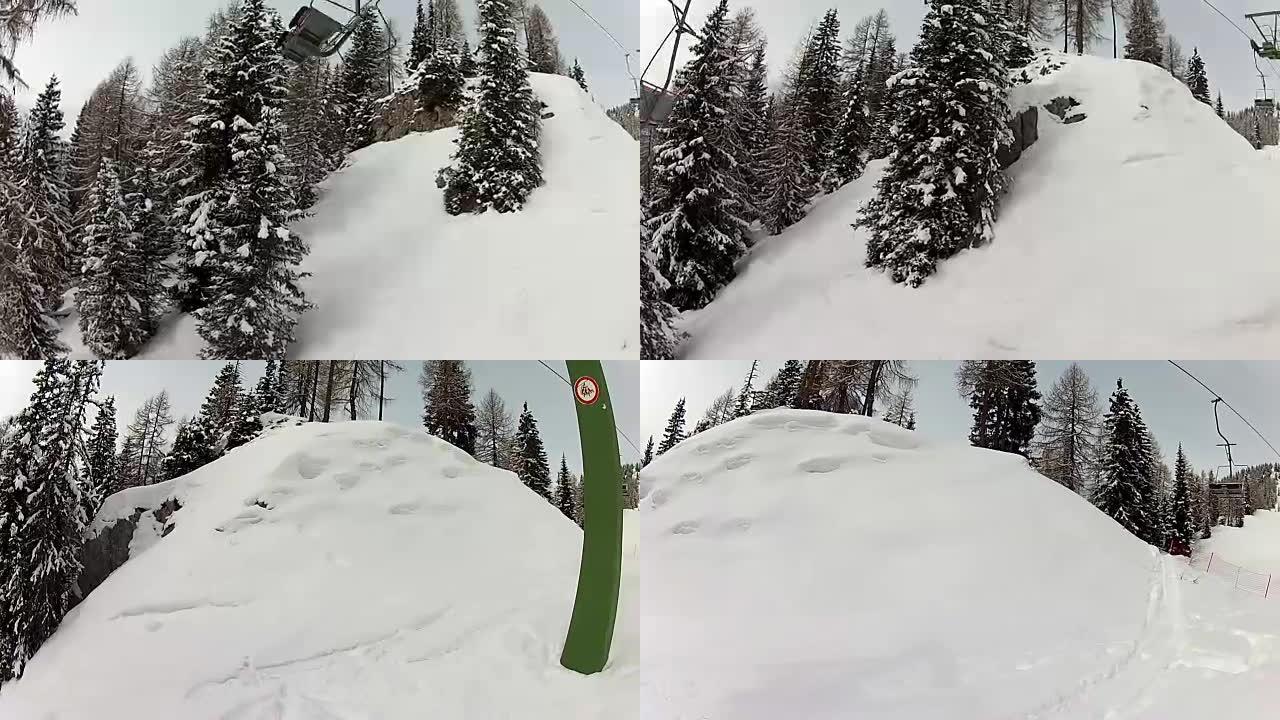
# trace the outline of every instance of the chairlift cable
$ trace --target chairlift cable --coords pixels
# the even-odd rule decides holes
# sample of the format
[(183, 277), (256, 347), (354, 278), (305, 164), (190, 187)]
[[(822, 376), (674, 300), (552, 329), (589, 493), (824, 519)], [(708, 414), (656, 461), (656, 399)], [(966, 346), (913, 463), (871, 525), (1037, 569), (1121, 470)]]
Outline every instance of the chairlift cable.
[[(552, 368), (545, 361), (539, 360), (537, 362), (571, 388), (574, 387), (569, 380)], [(620, 427), (615, 427), (618, 434), (625, 439), (628, 444), (635, 450), (637, 454), (643, 454), (640, 450), (621, 429)]]
[(1185, 374), (1211, 394), (1214, 398), (1219, 400), (1243, 422), (1267, 445), (1278, 458), (1280, 458), (1280, 451), (1247, 419), (1228, 402), (1198, 378), (1176, 362), (1172, 360), (1168, 360), (1168, 362)]

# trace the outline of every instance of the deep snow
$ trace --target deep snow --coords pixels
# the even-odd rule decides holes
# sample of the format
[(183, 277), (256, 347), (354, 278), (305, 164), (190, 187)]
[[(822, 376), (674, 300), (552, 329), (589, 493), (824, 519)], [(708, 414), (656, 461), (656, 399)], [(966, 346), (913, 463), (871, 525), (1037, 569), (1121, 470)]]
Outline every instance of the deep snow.
[(1221, 717), (1243, 720), (1274, 717), (1274, 689), (1280, 677), (1280, 603), (1240, 592), (1144, 545), (1074, 493), (1035, 473), (1021, 457), (934, 440), (875, 419), (810, 411), (774, 410), (757, 413), (696, 435), (654, 461), (641, 472), (642, 636), (645, 672), (641, 682), (642, 718), (657, 720), (771, 720), (789, 716), (809, 720), (1008, 720), (1034, 718), (1181, 720)]
[(1280, 168), (1273, 156), (1256, 151), (1166, 71), (1143, 62), (1055, 54), (1049, 57), (1066, 67), (1011, 91), (1011, 107), (1042, 106), (1056, 96), (1076, 97), (1088, 119), (1068, 126), (1040, 107), (1038, 141), (1010, 168), (1011, 190), (1003, 200), (992, 243), (951, 258), (918, 290), (895, 284), (885, 274), (864, 267), (866, 234), (850, 228), (883, 172), (884, 161), (872, 162), (862, 178), (815, 202), (809, 216), (777, 237), (761, 238), (733, 281), (707, 309), (685, 315), (681, 326), (692, 335), (681, 354), (700, 358), (760, 356), (783, 346), (794, 356), (870, 356), (936, 358), (1055, 356), (1141, 358), (1172, 353), (1184, 357), (1254, 357), (1280, 351), (1280, 289), (1274, 281), (1280, 253), (1269, 229), (1280, 223)]
[(177, 496), (184, 505), (168, 520), (175, 528), (162, 539), (160, 525), (145, 517), (134, 537), (132, 557), (72, 611), (30, 664), (24, 677), (0, 689), (0, 718), (147, 720), (222, 718), (229, 720), (416, 720), (424, 717), (494, 719), (582, 718), (601, 720), (634, 717), (639, 651), (634, 602), (637, 584), (634, 543), (626, 555), (622, 606), (610, 665), (600, 674), (580, 677), (557, 663), (573, 603), (582, 536), (578, 528), (509, 473), (491, 468), (423, 432), (372, 421), (282, 427), (187, 476), (159, 485), (128, 490), (109, 498), (90, 531), (99, 531), (106, 521)]
[[(302, 316), (290, 355), (303, 358), (470, 357), (521, 359), (538, 356), (628, 359), (638, 357), (639, 286), (633, 239), (638, 235), (638, 144), (568, 77), (531, 73), (531, 86), (555, 117), (543, 120), (541, 143), (544, 185), (533, 192), (522, 212), (448, 216), (435, 178), (439, 169), (449, 164), (459, 130), (450, 128), (376, 144), (352, 154), (347, 165), (320, 184), (320, 200), (294, 228), (312, 250), (300, 269), (313, 274), (301, 284), (315, 308)], [(203, 345), (191, 316), (172, 314), (139, 358), (186, 359), (198, 356)], [(63, 321), (63, 338), (77, 358), (89, 356), (80, 339), (75, 312)]]
[(1257, 510), (1252, 514), (1244, 517), (1244, 527), (1214, 526), (1210, 537), (1200, 542), (1197, 549), (1202, 554), (1213, 553), (1218, 558), (1258, 573), (1275, 575), (1276, 597), (1280, 602), (1280, 511), (1270, 510)]

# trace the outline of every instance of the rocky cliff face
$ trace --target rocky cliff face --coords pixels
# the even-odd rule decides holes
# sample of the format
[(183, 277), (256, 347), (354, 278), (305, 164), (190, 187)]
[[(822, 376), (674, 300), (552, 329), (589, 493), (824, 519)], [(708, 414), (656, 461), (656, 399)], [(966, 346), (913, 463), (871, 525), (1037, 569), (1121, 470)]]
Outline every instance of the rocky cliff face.
[(390, 97), (383, 107), (382, 112), (375, 126), (375, 141), (380, 142), (396, 140), (412, 132), (424, 132), (437, 130), (456, 124), (457, 107), (446, 106), (427, 109), (419, 108), (416, 93), (408, 93)]
[(79, 553), (79, 558), (83, 568), (78, 579), (79, 595), (73, 599), (73, 604), (77, 603), (95, 589), (113, 572), (128, 560), (139, 525), (145, 525), (143, 532), (154, 533), (156, 528), (160, 528), (159, 535), (163, 537), (173, 530), (174, 524), (169, 521), (171, 517), (182, 506), (176, 498), (167, 498), (153, 507), (137, 507), (130, 516), (117, 518), (94, 536), (86, 540)]

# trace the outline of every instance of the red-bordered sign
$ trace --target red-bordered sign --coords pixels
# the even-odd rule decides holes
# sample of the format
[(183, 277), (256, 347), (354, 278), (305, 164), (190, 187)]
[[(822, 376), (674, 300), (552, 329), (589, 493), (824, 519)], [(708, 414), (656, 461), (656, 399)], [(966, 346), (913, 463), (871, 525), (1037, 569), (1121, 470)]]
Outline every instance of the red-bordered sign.
[(575, 396), (578, 402), (584, 405), (592, 405), (599, 399), (600, 393), (599, 385), (595, 379), (589, 376), (582, 376), (575, 381), (574, 386), (574, 390)]

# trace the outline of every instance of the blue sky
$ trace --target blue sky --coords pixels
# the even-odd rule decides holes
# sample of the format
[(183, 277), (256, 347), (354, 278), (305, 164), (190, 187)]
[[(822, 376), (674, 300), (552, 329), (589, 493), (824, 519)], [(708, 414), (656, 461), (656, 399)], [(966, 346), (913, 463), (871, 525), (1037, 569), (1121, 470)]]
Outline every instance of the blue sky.
[[(1189, 57), (1193, 47), (1198, 47), (1205, 61), (1212, 92), (1222, 91), (1224, 103), (1233, 110), (1251, 104), (1259, 81), (1248, 40), (1201, 0), (1157, 0), (1169, 30), (1180, 42)], [(770, 44), (769, 59), (775, 80), (793, 49), (828, 8), (836, 8), (840, 17), (845, 38), (858, 19), (883, 7), (889, 15), (899, 51), (908, 51), (915, 40), (926, 9), (924, 0), (791, 0), (784, 2), (758, 0), (752, 4), (730, 0), (730, 11), (746, 6), (753, 7), (768, 36)], [(671, 26), (671, 13), (667, 0), (638, 0), (640, 12), (640, 40), (646, 63)], [(1214, 4), (1243, 29), (1252, 32), (1254, 27), (1243, 18), (1246, 13), (1280, 9), (1275, 0), (1212, 0)], [(694, 0), (690, 14), (694, 28), (699, 27), (718, 0)], [(1112, 52), (1110, 14), (1100, 31), (1107, 37), (1093, 42), (1090, 53), (1110, 56)], [(669, 43), (645, 79), (660, 84), (664, 77), (670, 49)], [(1268, 88), (1280, 88), (1280, 77), (1268, 75)], [(1120, 21), (1119, 46), (1122, 56), (1125, 28)], [(690, 46), (687, 36), (682, 43), (683, 50)], [(1061, 49), (1061, 36), (1057, 36), (1055, 46)], [(1270, 68), (1264, 63), (1260, 66), (1270, 73)]]
[[(1118, 377), (1122, 378), (1170, 461), (1178, 444), (1182, 443), (1190, 461), (1200, 470), (1226, 463), (1214, 426), (1210, 394), (1164, 360), (1152, 361), (1083, 361), (1079, 363), (1089, 376), (1104, 409)], [(671, 361), (642, 363), (641, 376), (644, 389), (641, 411), (641, 431), (646, 441), (650, 433), (659, 438), (673, 407), (681, 395), (687, 396), (688, 430), (702, 414), (707, 404), (728, 386), (740, 387), (751, 361)], [(1245, 362), (1180, 362), (1249, 419), (1272, 443), (1280, 447), (1280, 362)], [(935, 438), (967, 441), (972, 412), (955, 390), (954, 375), (958, 363), (938, 361), (910, 362), (910, 369), (920, 378), (915, 397), (919, 431)], [(1227, 409), (1221, 407), (1222, 431), (1239, 446), (1232, 450), (1237, 464), (1280, 462), (1276, 455)], [(1064, 361), (1037, 361), (1037, 380), (1044, 394), (1069, 363)], [(761, 369), (766, 378), (780, 366), (781, 362), (761, 362)]]
[[(565, 452), (570, 468), (579, 472), (581, 465), (576, 415), (570, 387), (537, 362), (497, 361), (468, 361), (473, 381), (473, 399), (478, 402), (491, 386), (503, 397), (514, 418), (525, 401), (536, 418), (552, 465), (558, 467), (560, 454)], [(122, 431), (140, 405), (148, 397), (163, 389), (169, 392), (175, 418), (196, 414), (215, 376), (224, 363), (215, 361), (129, 361), (108, 362), (103, 373), (101, 394), (117, 397), (118, 423)], [(638, 438), (639, 367), (636, 361), (605, 361), (604, 366), (606, 381), (615, 406), (615, 421), (620, 429), (643, 449)], [(417, 381), (421, 370), (421, 361), (402, 361), (405, 371), (388, 379), (387, 395), (395, 399), (386, 406), (385, 420), (410, 427), (420, 427), (423, 404)], [(31, 380), (40, 365), (36, 362), (0, 361), (0, 417), (17, 413), (26, 405), (32, 390)], [(262, 376), (262, 362), (242, 362), (241, 370), (245, 385), (252, 386)], [(619, 442), (624, 462), (639, 461), (639, 454), (623, 439)], [(548, 366), (562, 375), (567, 374), (563, 361), (546, 361)]]

